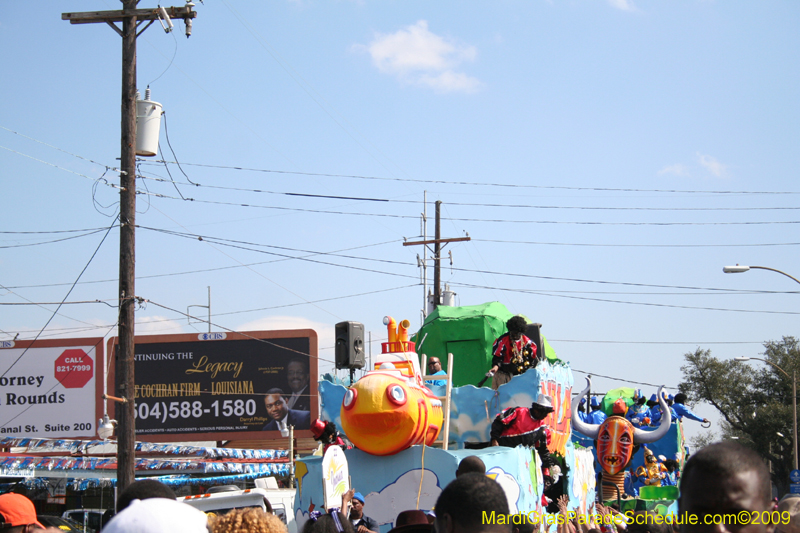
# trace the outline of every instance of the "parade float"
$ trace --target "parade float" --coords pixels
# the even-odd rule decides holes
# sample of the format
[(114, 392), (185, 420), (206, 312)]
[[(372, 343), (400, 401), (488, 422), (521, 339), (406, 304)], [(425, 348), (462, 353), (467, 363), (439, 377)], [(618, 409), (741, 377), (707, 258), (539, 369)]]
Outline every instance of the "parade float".
[[(454, 479), (457, 466), (463, 458), (474, 454), (484, 461), (489, 476), (497, 480), (506, 493), (511, 513), (532, 513), (543, 521), (545, 530), (553, 529), (554, 502), (560, 495), (568, 495), (569, 509), (585, 516), (597, 496), (595, 431), (584, 426), (589, 435), (573, 435), (573, 374), (568, 364), (559, 359), (536, 323), (528, 336), (536, 342), (538, 353), (543, 354), (538, 365), (495, 389), (477, 386), (491, 366), (491, 345), (505, 330), (505, 323), (513, 315), (501, 304), (495, 302), (478, 306), (436, 308), (416, 334), (406, 338), (408, 323), (386, 318), (389, 339), (369, 371), (350, 387), (324, 380), (319, 381), (320, 418), (333, 424), (356, 448), (344, 450), (352, 486), (365, 496), (365, 513), (377, 521), (382, 532), (388, 532), (399, 512), (411, 509), (431, 510), (444, 487)], [(541, 459), (534, 449), (520, 446), (515, 448), (489, 446), (491, 425), (496, 416), (508, 407), (530, 406), (540, 393), (550, 397), (554, 411), (545, 419), (552, 436), (546, 447), (561, 473), (545, 482)], [(299, 525), (307, 519), (309, 510), (322, 503), (322, 457), (312, 456), (299, 459), (296, 464), (297, 491), (294, 514)], [(426, 385), (426, 379), (442, 379), (421, 374), (427, 357), (437, 356), (447, 370), (447, 386)], [(677, 426), (668, 422), (648, 445), (673, 456), (676, 451), (658, 448)], [(627, 507), (636, 509), (653, 508), (665, 513), (672, 503), (659, 498), (656, 504), (630, 499)], [(625, 466), (644, 464), (632, 450)]]

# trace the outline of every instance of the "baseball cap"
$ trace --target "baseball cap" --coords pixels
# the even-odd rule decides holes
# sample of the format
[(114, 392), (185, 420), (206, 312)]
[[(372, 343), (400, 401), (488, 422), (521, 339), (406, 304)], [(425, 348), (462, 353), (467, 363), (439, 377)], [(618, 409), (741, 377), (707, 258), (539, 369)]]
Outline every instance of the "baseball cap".
[(207, 518), (204, 513), (182, 502), (164, 498), (151, 498), (143, 500), (134, 500), (122, 511), (115, 516), (103, 529), (103, 533), (173, 533), (177, 531), (184, 533), (207, 533)]
[(0, 494), (0, 522), (3, 526), (10, 527), (29, 525), (34, 524), (43, 529), (45, 528), (37, 521), (36, 512), (32, 501), (23, 495), (15, 493)]

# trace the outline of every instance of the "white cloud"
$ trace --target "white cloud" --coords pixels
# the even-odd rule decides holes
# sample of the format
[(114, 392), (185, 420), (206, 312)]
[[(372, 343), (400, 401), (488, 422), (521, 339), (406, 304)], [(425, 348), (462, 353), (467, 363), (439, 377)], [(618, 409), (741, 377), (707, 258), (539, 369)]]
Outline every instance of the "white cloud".
[(520, 488), (516, 478), (506, 472), (500, 467), (494, 467), (486, 472), (486, 476), (493, 477), (498, 482), (505, 493), (509, 507), (510, 514), (517, 514), (519, 511), (517, 505), (520, 494)]
[(473, 46), (459, 43), (452, 39), (440, 36), (429, 31), (427, 21), (421, 20), (392, 34), (376, 34), (375, 39), (368, 45), (354, 45), (354, 50), (365, 51), (369, 53), (374, 64), (380, 72), (392, 75), (407, 83), (430, 87), (439, 92), (475, 92), (481, 87), (481, 81), (455, 69), (465, 61), (474, 61), (477, 55), (477, 49)]
[(370, 509), (370, 517), (376, 520), (378, 524), (392, 524), (399, 513), (404, 510), (417, 508), (417, 498), (419, 493), (419, 508), (427, 510), (433, 508), (438, 497), (442, 490), (438, 484), (438, 477), (433, 471), (426, 469), (423, 477), (421, 468), (408, 471), (399, 477), (395, 482), (388, 485), (379, 492), (372, 492), (366, 495), (365, 508)]
[(635, 11), (636, 9), (635, 5), (634, 5), (632, 0), (608, 0), (609, 4), (613, 7), (625, 11)]
[(679, 164), (670, 165), (665, 167), (658, 172), (659, 175), (670, 174), (678, 176), (690, 176), (688, 169), (684, 165), (677, 163)]
[(727, 169), (727, 167), (715, 158), (713, 156), (701, 154), (698, 151), (697, 155), (698, 163), (716, 177), (725, 177)]
[[(185, 333), (184, 325), (176, 321), (163, 316), (151, 316), (137, 317), (135, 324), (135, 335), (156, 334), (176, 334)], [(206, 324), (199, 324), (200, 330), (205, 332)]]

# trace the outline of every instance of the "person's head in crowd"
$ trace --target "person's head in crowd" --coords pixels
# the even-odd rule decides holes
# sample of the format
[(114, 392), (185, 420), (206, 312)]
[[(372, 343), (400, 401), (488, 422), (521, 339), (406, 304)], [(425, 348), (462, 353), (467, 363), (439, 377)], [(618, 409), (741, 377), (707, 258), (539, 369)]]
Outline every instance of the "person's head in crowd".
[(511, 339), (515, 341), (519, 339), (525, 332), (527, 327), (527, 324), (524, 318), (520, 316), (514, 316), (509, 319), (506, 323), (507, 330)]
[(186, 533), (208, 533), (208, 523), (206, 515), (202, 512), (184, 503), (164, 498), (150, 498), (143, 500), (134, 500), (125, 509), (118, 513), (103, 529), (103, 533), (173, 533), (177, 532)]
[(643, 406), (646, 402), (647, 400), (648, 399), (643, 396), (640, 396), (636, 401), (636, 405), (639, 406)]
[(335, 515), (316, 512), (311, 512), (309, 518), (305, 523), (301, 533), (355, 533), (354, 529), (350, 521), (340, 512), (336, 511)]
[(631, 520), (627, 526), (627, 533), (672, 533), (672, 525), (667, 523), (663, 518), (653, 511), (635, 512)]
[(433, 374), (442, 370), (441, 362), (440, 362), (439, 358), (435, 357), (430, 357), (427, 362), (429, 374)]
[(246, 508), (242, 509), (235, 509), (221, 515), (209, 517), (208, 521), (211, 533), (287, 533), (287, 527), (278, 517), (271, 513), (268, 513), (259, 508)]
[(309, 372), (307, 363), (304, 360), (294, 359), (287, 366), (287, 380), (291, 391), (296, 393), (301, 391), (309, 385)]
[(0, 494), (0, 529), (4, 533), (29, 533), (38, 528), (45, 529), (38, 521), (35, 508), (31, 500), (22, 494), (12, 493)]
[(433, 533), (434, 526), (428, 520), (426, 513), (420, 510), (408, 510), (400, 512), (394, 521), (394, 526), (388, 533)]
[(679, 393), (674, 396), (673, 401), (674, 399), (674, 403), (685, 404), (687, 400), (687, 395), (683, 393)]
[(359, 519), (364, 515), (364, 504), (365, 500), (363, 495), (359, 492), (355, 492), (351, 500), (350, 518)]
[(472, 455), (464, 458), (459, 464), (455, 473), (456, 477), (468, 473), (473, 473), (486, 474), (486, 467), (484, 462), (477, 456)]
[[(775, 533), (800, 533), (800, 494), (786, 494), (778, 503), (777, 510), (780, 514), (780, 523), (775, 526)], [(783, 514), (784, 512), (788, 513), (788, 524), (784, 524), (786, 515)]]
[(166, 485), (156, 480), (146, 479), (133, 482), (119, 494), (116, 505), (117, 513), (126, 508), (134, 499), (143, 500), (150, 498), (165, 498), (173, 500), (177, 499), (176, 495), (172, 489)]
[(512, 517), (512, 533), (536, 533), (539, 531), (539, 527), (541, 520), (537, 520), (537, 517), (531, 514), (519, 513)]
[(499, 484), (485, 475), (476, 473), (469, 473), (460, 476), (446, 486), (439, 496), (435, 506), (436, 514), (435, 527), (436, 533), (463, 533), (486, 532), (510, 533), (510, 527), (504, 520), (502, 524), (496, 520), (492, 522), (483, 520), (484, 511), (489, 515), (493, 512), (497, 515), (509, 515), (509, 508), (506, 496)]
[(734, 441), (725, 441), (704, 447), (691, 456), (684, 466), (680, 485), (679, 512), (698, 516), (698, 525), (684, 524), (680, 527), (683, 533), (692, 533), (709, 530), (718, 533), (735, 530), (739, 533), (771, 533), (774, 526), (760, 521), (742, 526), (734, 524), (724, 525), (704, 525), (704, 516), (735, 513), (743, 511), (753, 514), (772, 510), (770, 474), (764, 462), (756, 452)]
[(287, 416), (289, 408), (285, 400), (283, 390), (279, 388), (273, 388), (268, 390), (265, 397), (265, 404), (269, 418), (273, 420), (281, 420)]

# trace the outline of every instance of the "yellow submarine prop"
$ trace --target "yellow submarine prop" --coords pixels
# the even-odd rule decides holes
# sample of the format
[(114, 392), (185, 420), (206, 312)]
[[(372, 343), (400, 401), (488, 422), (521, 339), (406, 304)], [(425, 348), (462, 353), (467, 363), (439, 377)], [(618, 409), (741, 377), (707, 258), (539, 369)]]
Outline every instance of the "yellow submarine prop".
[(422, 381), (414, 343), (408, 340), (409, 320), (402, 320), (398, 326), (393, 318), (386, 316), (384, 322), (388, 329), (389, 341), (382, 344), (382, 353), (378, 358), (374, 368), (347, 390), (342, 404), (341, 415), (342, 427), (348, 438), (357, 448), (374, 455), (382, 456), (393, 455), (411, 446), (421, 444), (432, 445), (438, 436), (443, 422), (442, 403)]

